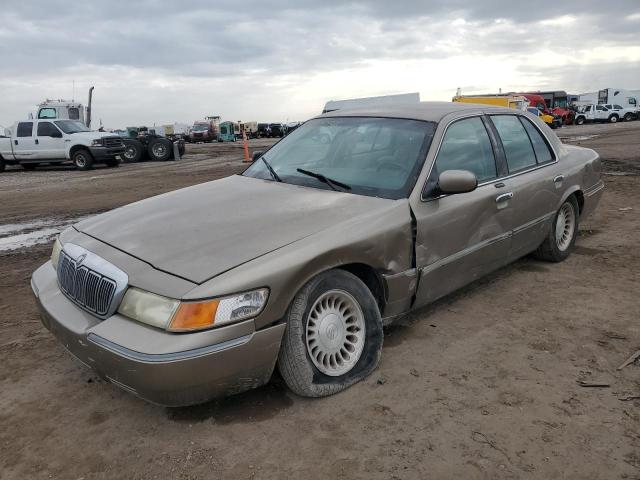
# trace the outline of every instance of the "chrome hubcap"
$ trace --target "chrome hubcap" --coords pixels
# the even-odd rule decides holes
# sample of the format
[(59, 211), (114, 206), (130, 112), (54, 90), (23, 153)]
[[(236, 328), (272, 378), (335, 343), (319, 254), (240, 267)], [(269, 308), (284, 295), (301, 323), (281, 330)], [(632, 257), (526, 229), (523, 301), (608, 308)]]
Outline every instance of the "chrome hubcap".
[(358, 303), (353, 296), (342, 290), (332, 290), (324, 293), (316, 300), (311, 309), (307, 319), (306, 332), (306, 344), (309, 355), (316, 368), (325, 375), (332, 376), (341, 376), (350, 371), (358, 361), (364, 348), (366, 330), (364, 316)]
[(128, 147), (127, 147), (124, 153), (125, 158), (129, 159), (134, 158), (135, 154), (135, 148), (130, 146)]
[(80, 154), (75, 157), (76, 159), (76, 165), (80, 167), (84, 167), (86, 164), (86, 160), (83, 154)]
[(162, 144), (155, 144), (152, 149), (154, 154), (154, 155), (160, 157), (165, 155), (166, 151), (166, 149), (164, 145)]
[(557, 247), (561, 251), (565, 251), (570, 246), (573, 236), (575, 228), (575, 212), (572, 204), (568, 203), (564, 203), (561, 208), (557, 217), (555, 231)]

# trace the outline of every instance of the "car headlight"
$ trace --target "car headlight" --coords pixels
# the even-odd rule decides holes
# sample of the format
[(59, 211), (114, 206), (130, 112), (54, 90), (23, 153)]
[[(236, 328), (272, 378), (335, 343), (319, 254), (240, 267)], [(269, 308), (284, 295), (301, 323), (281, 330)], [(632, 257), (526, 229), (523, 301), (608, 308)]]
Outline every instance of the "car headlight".
[(96, 139), (92, 140), (92, 146), (102, 146), (102, 139), (100, 138), (101, 139)]
[(59, 239), (59, 237), (56, 237), (56, 239), (54, 243), (51, 255), (51, 262), (55, 270), (56, 269), (57, 270), (60, 253), (62, 250), (63, 246)]
[(252, 291), (204, 301), (184, 302), (161, 296), (132, 287), (128, 289), (118, 310), (123, 315), (143, 323), (175, 332), (193, 331), (226, 325), (251, 318), (257, 316), (263, 309), (268, 297), (268, 289), (264, 288)]

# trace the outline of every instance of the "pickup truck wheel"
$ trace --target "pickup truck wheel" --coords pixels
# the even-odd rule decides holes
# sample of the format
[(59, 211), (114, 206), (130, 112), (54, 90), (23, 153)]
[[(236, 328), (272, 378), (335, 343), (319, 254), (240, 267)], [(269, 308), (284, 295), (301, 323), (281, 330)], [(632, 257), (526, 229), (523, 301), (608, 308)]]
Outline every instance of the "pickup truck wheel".
[(88, 150), (83, 149), (79, 149), (74, 152), (72, 156), (72, 161), (75, 167), (80, 170), (88, 170), (93, 168), (93, 158)]
[(0, 172), (3, 172), (5, 169), (6, 168), (6, 164), (3, 158), (1, 156), (0, 158)]
[(20, 163), (21, 167), (26, 170), (34, 170), (38, 165), (39, 164), (33, 163)]
[(570, 254), (574, 246), (578, 231), (579, 215), (579, 208), (576, 198), (572, 195), (562, 204), (555, 216), (547, 237), (534, 253), (534, 256), (542, 260), (553, 262), (560, 262), (566, 259)]
[(172, 142), (165, 138), (156, 138), (151, 140), (148, 147), (148, 153), (151, 159), (157, 161), (166, 161), (170, 159), (172, 152), (173, 147)]
[(616, 114), (612, 115), (608, 118), (609, 123), (615, 123), (617, 122), (619, 118)]
[(351, 273), (340, 270), (330, 270), (319, 275), (307, 283), (298, 293), (291, 303), (286, 316), (287, 324), (278, 360), (279, 371), (290, 389), (297, 394), (306, 397), (323, 397), (337, 393), (368, 376), (378, 366), (383, 342), (382, 322), (377, 303), (372, 293), (363, 282)]
[(142, 144), (138, 140), (132, 139), (124, 139), (123, 142), (125, 150), (122, 156), (126, 163), (134, 163), (140, 161), (143, 153), (143, 148)]
[(631, 113), (626, 113), (624, 116), (624, 121), (628, 122), (629, 121), (633, 120), (633, 114)]
[(578, 116), (575, 120), (575, 124), (578, 125), (583, 125), (585, 122), (585, 117), (581, 116)]

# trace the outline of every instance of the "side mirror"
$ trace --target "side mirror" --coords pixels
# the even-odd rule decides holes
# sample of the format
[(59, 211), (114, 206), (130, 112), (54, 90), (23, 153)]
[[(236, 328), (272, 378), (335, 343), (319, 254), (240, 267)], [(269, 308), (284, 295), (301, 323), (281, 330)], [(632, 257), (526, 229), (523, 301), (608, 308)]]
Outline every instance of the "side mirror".
[(455, 194), (471, 192), (477, 188), (478, 182), (474, 173), (466, 170), (448, 170), (440, 173), (438, 180), (438, 189), (441, 193), (448, 194)]
[(58, 131), (54, 132), (51, 132), (49, 136), (52, 138), (62, 138), (62, 133)]
[(263, 154), (265, 152), (261, 151), (254, 151), (252, 155), (252, 162), (254, 162), (260, 158)]

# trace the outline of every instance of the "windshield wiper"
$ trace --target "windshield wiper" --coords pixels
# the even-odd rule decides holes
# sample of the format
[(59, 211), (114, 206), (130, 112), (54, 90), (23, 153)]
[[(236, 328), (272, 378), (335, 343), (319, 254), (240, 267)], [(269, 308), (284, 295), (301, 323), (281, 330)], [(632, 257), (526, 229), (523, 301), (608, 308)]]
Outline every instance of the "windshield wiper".
[(282, 182), (282, 180), (275, 171), (263, 155), (260, 158), (266, 166), (269, 172), (275, 181), (280, 182)]
[(343, 189), (347, 190), (351, 190), (351, 187), (348, 185), (339, 181), (329, 178), (322, 174), (314, 172), (299, 168), (295, 169), (301, 173), (305, 175), (310, 176), (317, 179), (322, 182), (327, 184), (332, 190), (339, 191), (335, 187), (337, 186)]

